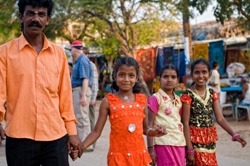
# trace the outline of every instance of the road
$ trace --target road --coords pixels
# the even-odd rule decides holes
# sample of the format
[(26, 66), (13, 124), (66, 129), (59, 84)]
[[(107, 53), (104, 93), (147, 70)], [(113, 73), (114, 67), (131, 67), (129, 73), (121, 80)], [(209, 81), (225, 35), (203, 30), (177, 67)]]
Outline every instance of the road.
[[(227, 118), (228, 121), (233, 130), (238, 132), (242, 134), (248, 142), (248, 145), (242, 149), (239, 144), (231, 141), (231, 137), (219, 126), (216, 124), (219, 137), (219, 141), (217, 143), (217, 157), (219, 166), (249, 166), (250, 160), (250, 122), (248, 121), (239, 122), (235, 122), (235, 120), (231, 118)], [(98, 140), (94, 152), (83, 153), (83, 156), (75, 161), (70, 161), (70, 166), (106, 166), (106, 154), (108, 150), (109, 144), (109, 140), (110, 124), (108, 119), (102, 133), (102, 134)], [(3, 145), (0, 148), (0, 166), (7, 166), (5, 155), (5, 141), (3, 141)], [(98, 116), (98, 108), (96, 108), (96, 116)], [(100, 103), (100, 101), (97, 102)]]

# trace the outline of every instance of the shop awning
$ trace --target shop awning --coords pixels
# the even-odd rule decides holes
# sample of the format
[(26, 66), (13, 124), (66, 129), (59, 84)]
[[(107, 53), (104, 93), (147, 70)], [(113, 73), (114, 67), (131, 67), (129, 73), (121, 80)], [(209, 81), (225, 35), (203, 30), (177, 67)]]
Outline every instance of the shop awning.
[(242, 44), (247, 42), (247, 39), (244, 37), (229, 37), (231, 38), (224, 39), (224, 44), (227, 45)]

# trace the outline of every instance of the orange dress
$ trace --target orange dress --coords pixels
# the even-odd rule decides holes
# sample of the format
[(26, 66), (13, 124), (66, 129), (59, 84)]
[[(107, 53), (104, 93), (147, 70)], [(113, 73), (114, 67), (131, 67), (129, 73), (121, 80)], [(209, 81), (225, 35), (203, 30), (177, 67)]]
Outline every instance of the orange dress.
[(146, 102), (147, 100), (145, 94), (136, 94), (135, 102), (126, 103), (122, 103), (122, 102), (116, 95), (112, 94), (107, 94), (106, 96), (109, 101), (110, 107), (110, 121), (111, 125), (110, 140), (110, 144), (109, 151), (107, 157), (108, 166), (147, 166), (151, 161), (151, 159), (146, 148), (143, 136), (143, 119), (146, 117), (143, 110), (146, 106)]

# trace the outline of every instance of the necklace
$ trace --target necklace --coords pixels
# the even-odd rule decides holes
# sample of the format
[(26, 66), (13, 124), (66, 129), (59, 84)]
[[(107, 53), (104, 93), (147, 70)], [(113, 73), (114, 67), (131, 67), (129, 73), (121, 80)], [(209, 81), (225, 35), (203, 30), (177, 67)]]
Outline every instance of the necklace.
[(200, 97), (204, 98), (206, 94), (206, 89), (202, 95), (199, 94), (194, 85), (193, 87), (195, 91)]
[(123, 99), (128, 101), (129, 100), (128, 96), (124, 96), (124, 98)]

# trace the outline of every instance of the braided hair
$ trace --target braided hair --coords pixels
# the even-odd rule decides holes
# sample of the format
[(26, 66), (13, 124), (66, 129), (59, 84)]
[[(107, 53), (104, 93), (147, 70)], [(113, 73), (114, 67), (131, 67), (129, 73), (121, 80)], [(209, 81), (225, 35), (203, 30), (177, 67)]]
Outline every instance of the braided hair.
[[(120, 66), (124, 65), (131, 66), (135, 67), (136, 73), (137, 78), (139, 75), (139, 65), (137, 61), (134, 58), (126, 56), (124, 57), (123, 57), (116, 59), (115, 63), (114, 63), (112, 76), (113, 82), (112, 80), (111, 88), (117, 91), (119, 90), (119, 88), (114, 78), (114, 75), (116, 75), (118, 71)], [(137, 80), (134, 86), (132, 91), (134, 92), (132, 93), (141, 93), (141, 87), (138, 81)]]

